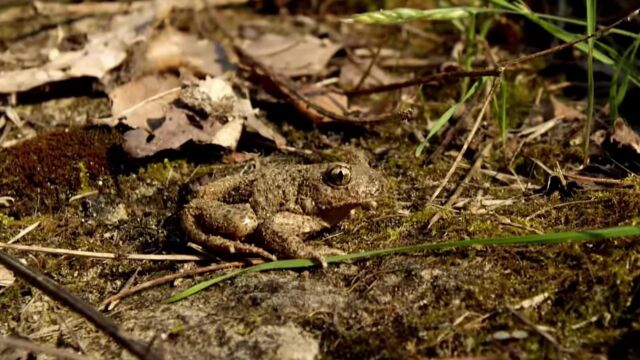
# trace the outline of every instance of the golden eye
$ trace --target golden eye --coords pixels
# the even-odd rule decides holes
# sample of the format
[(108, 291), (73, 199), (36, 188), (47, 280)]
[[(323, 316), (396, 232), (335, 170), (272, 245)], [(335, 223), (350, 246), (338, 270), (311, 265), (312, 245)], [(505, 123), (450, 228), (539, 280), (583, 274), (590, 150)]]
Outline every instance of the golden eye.
[(343, 165), (334, 165), (327, 170), (325, 174), (325, 180), (329, 185), (336, 186), (344, 186), (349, 184), (351, 180), (351, 176), (350, 167)]

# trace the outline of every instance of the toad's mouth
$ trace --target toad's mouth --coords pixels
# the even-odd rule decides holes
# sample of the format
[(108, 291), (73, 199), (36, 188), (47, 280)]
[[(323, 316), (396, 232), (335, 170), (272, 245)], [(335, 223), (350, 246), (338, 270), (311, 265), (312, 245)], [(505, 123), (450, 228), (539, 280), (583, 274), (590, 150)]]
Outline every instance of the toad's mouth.
[(339, 206), (333, 206), (329, 208), (320, 209), (316, 215), (331, 225), (335, 225), (336, 224), (350, 215), (351, 211), (356, 208), (361, 207), (367, 209), (371, 209), (375, 208), (377, 204), (376, 204), (375, 200), (370, 200), (366, 201), (360, 201), (356, 203), (349, 203), (343, 204)]

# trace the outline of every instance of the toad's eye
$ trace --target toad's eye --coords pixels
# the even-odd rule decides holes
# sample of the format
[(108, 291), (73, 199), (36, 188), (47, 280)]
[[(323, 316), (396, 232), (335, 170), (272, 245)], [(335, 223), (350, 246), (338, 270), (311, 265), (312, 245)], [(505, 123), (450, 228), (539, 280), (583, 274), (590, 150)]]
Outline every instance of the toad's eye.
[(325, 176), (325, 180), (329, 185), (336, 186), (345, 186), (349, 184), (351, 180), (351, 172), (349, 167), (345, 165), (336, 165), (331, 167), (326, 171)]

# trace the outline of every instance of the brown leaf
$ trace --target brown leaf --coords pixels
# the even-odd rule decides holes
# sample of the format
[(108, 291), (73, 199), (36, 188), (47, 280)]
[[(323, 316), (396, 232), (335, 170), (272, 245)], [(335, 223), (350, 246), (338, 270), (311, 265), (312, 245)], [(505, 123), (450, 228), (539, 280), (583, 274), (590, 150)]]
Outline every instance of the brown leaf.
[(569, 105), (553, 96), (550, 96), (550, 101), (553, 111), (553, 118), (562, 118), (569, 121), (580, 120), (586, 119), (586, 116), (583, 111)]
[(0, 288), (3, 287), (8, 287), (12, 285), (15, 281), (15, 277), (12, 272), (1, 265), (0, 266)]
[(218, 44), (206, 39), (199, 39), (192, 35), (169, 28), (166, 28), (149, 42), (144, 58), (144, 62), (142, 65), (143, 72), (160, 72), (185, 68), (189, 69), (199, 76), (203, 76), (207, 75), (214, 76), (221, 75), (225, 72), (233, 68), (227, 59), (224, 49)]
[[(348, 110), (348, 99), (346, 95), (315, 85), (310, 85), (300, 90), (300, 93), (306, 97), (309, 101), (325, 110), (336, 114), (343, 115), (347, 114)], [(294, 104), (298, 110), (302, 112), (315, 123), (325, 123), (330, 122), (333, 120), (323, 115), (316, 110), (310, 107), (302, 101), (294, 100)]]
[(270, 68), (277, 73), (291, 77), (297, 76), (314, 75), (320, 74), (326, 70), (328, 62), (341, 47), (341, 45), (336, 44), (327, 39), (320, 39), (311, 35), (297, 36), (285, 36), (268, 33), (249, 43), (244, 47), (244, 51)]
[(177, 149), (188, 141), (192, 140), (198, 143), (216, 144), (226, 148), (234, 149), (240, 137), (244, 122), (240, 119), (236, 119), (224, 124), (217, 122), (206, 122), (204, 127), (201, 129), (192, 124), (183, 110), (173, 107), (167, 111), (165, 117), (159, 127), (154, 130), (152, 134), (142, 129), (136, 129), (128, 131), (124, 135), (125, 141), (123, 146), (126, 152), (134, 157), (143, 157), (152, 155), (162, 150)]
[[(180, 82), (177, 77), (170, 75), (165, 76), (147, 76), (130, 82), (113, 89), (109, 94), (112, 104), (112, 115), (115, 120), (122, 122), (135, 129), (139, 128), (149, 132), (154, 128), (151, 123), (154, 119), (158, 119), (164, 117), (169, 104), (178, 97), (178, 91), (168, 92), (168, 90), (179, 88)], [(162, 94), (167, 93), (163, 96), (157, 96)]]
[(245, 123), (255, 129), (263, 136), (275, 142), (278, 147), (286, 145), (284, 138), (276, 132), (258, 120), (249, 100), (238, 96), (228, 82), (220, 78), (208, 78), (193, 85), (185, 86), (181, 89), (178, 99), (170, 104), (165, 102), (153, 109), (161, 115), (150, 119), (148, 115), (140, 117), (144, 120), (138, 122), (138, 127), (126, 133), (124, 147), (129, 154), (135, 157), (149, 156), (163, 150), (177, 149), (189, 140), (201, 144), (214, 144), (229, 149), (235, 149), (243, 130)]
[(622, 118), (618, 118), (614, 123), (613, 130), (610, 136), (610, 140), (611, 144), (615, 146), (619, 149), (624, 149), (631, 150), (640, 155), (640, 137)]
[[(351, 90), (358, 85), (369, 66), (371, 59), (353, 58), (347, 58), (341, 67), (339, 81), (340, 87), (344, 90)], [(361, 88), (376, 86), (402, 81), (404, 78), (393, 76), (378, 66), (374, 64), (371, 68), (361, 86)]]

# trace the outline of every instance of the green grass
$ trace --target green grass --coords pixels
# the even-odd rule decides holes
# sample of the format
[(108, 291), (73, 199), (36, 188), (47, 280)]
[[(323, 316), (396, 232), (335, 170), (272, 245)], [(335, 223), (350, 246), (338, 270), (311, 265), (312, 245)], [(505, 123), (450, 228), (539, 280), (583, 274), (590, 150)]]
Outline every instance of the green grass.
[[(347, 255), (332, 256), (325, 258), (328, 264), (348, 262), (384, 256), (450, 249), (463, 248), (474, 246), (510, 246), (533, 245), (546, 245), (601, 240), (621, 237), (640, 236), (640, 226), (625, 226), (611, 228), (581, 231), (573, 231), (524, 236), (466, 240), (438, 243), (424, 243), (415, 245), (398, 247), (347, 254)], [(180, 301), (209, 287), (242, 274), (274, 270), (287, 270), (314, 267), (318, 264), (308, 259), (292, 259), (269, 262), (241, 269), (231, 271), (223, 275), (215, 277), (191, 287), (168, 298), (163, 302), (170, 303)]]
[[(587, 84), (588, 91), (587, 116), (585, 124), (583, 141), (584, 147), (584, 164), (587, 165), (589, 158), (589, 143), (593, 121), (595, 85), (594, 81), (593, 66), (594, 49), (595, 39), (591, 36), (587, 42), (588, 47), (587, 58), (588, 86)], [(596, 0), (586, 0), (587, 16), (587, 34), (590, 36), (595, 33), (596, 25)]]

